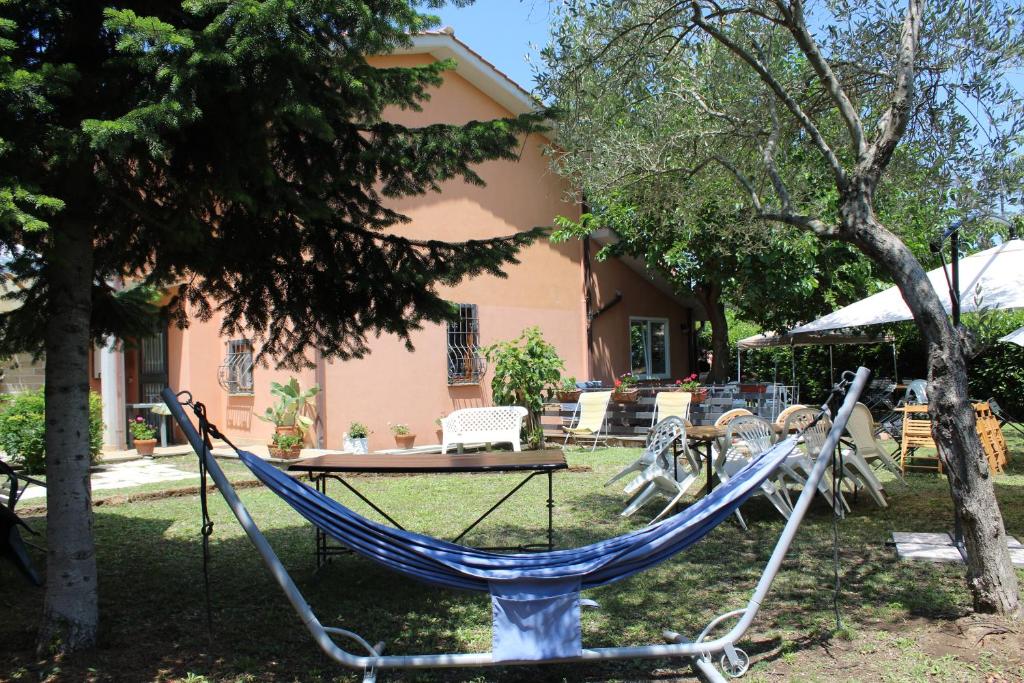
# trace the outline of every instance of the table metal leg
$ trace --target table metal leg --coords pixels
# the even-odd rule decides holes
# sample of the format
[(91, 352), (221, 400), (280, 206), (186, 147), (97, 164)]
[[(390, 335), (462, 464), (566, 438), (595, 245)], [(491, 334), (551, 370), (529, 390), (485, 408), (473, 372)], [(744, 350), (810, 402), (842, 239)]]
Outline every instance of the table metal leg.
[(549, 471), (547, 472), (548, 484), (548, 498), (547, 502), (548, 512), (548, 549), (549, 551), (553, 550), (553, 511), (554, 507), (553, 494), (553, 472)]
[(712, 444), (710, 441), (706, 443), (706, 458), (708, 470), (707, 477), (707, 488), (709, 494), (714, 489), (713, 471), (713, 453)]

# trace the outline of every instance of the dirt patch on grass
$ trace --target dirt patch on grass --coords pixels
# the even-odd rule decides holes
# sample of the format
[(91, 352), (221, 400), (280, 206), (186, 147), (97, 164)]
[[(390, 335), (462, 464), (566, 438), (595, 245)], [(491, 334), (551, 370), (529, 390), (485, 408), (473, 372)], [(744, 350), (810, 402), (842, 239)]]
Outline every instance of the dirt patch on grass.
[(823, 680), (842, 681), (983, 681), (995, 683), (1024, 681), (1024, 623), (986, 615), (972, 615), (949, 620), (917, 618), (898, 623), (878, 624), (878, 628), (864, 629), (852, 632), (826, 633), (795, 641), (782, 640), (777, 646), (757, 654), (749, 678), (755, 681)]

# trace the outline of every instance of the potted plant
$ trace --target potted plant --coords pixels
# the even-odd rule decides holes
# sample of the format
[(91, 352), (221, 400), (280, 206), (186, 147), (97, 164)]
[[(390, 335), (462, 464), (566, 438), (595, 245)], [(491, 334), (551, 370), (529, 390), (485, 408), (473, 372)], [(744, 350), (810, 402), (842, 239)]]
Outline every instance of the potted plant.
[(129, 422), (129, 429), (133, 438), (133, 444), (139, 455), (146, 456), (152, 456), (157, 441), (155, 437), (156, 429), (147, 423), (144, 417), (140, 415)]
[(557, 390), (556, 395), (559, 402), (564, 403), (574, 403), (578, 401), (582, 392), (577, 386), (575, 377), (563, 377)]
[(445, 416), (443, 415), (435, 419), (436, 430), (436, 434), (438, 443), (443, 443), (443, 435), (444, 431), (442, 425), (442, 421)]
[(707, 398), (707, 388), (701, 386), (697, 374), (693, 373), (685, 379), (677, 379), (675, 382), (675, 390), (685, 392), (691, 393), (691, 403), (701, 403)]
[(313, 425), (313, 420), (308, 416), (303, 414), (308, 401), (319, 392), (319, 387), (315, 385), (306, 391), (301, 390), (297, 379), (292, 378), (286, 385), (271, 381), (271, 393), (277, 400), (275, 404), (267, 408), (263, 415), (257, 415), (258, 419), (274, 424), (276, 434), (284, 434), (302, 436), (307, 428)]
[(408, 425), (399, 423), (390, 425), (390, 429), (395, 439), (396, 445), (401, 449), (407, 449), (412, 448), (415, 441), (416, 435), (412, 433)]
[(368, 436), (370, 432), (364, 423), (355, 421), (350, 424), (349, 430), (343, 435), (343, 446), (345, 450), (355, 454), (368, 454)]
[(631, 403), (636, 401), (639, 395), (639, 380), (631, 372), (627, 372), (615, 380), (615, 388), (612, 395), (612, 399), (620, 403)]
[(268, 447), (271, 457), (285, 459), (293, 459), (298, 457), (301, 451), (302, 441), (302, 436), (298, 434), (275, 433)]

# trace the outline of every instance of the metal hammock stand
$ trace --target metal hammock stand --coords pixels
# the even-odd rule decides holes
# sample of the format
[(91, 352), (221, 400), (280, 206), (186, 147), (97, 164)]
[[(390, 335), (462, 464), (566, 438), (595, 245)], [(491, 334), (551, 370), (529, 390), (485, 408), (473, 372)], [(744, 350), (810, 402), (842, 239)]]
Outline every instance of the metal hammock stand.
[[(729, 677), (742, 677), (749, 665), (749, 656), (736, 646), (752, 623), (771, 586), (831, 459), (825, 455), (834, 451), (855, 404), (868, 379), (869, 371), (861, 366), (854, 377), (850, 372), (833, 390), (832, 398), (846, 390), (846, 397), (836, 415), (816, 463), (746, 606), (720, 614), (691, 642), (675, 631), (664, 630), (665, 643), (625, 647), (583, 648), (578, 656), (522, 660), (497, 660), (492, 652), (407, 655), (384, 655), (384, 643), (372, 645), (359, 635), (347, 630), (323, 625), (316, 616), (243, 504), (201, 436), (186, 416), (176, 394), (169, 388), (164, 390), (162, 396), (221, 493), (278, 584), (314, 639), (327, 656), (341, 665), (364, 671), (364, 681), (375, 681), (378, 670), (498, 666), (644, 658), (687, 657), (708, 680), (724, 683), (725, 679), (716, 667), (716, 662)], [(367, 654), (361, 655), (344, 650), (334, 640), (335, 635), (355, 641)], [(712, 638), (713, 631), (731, 619), (738, 620), (727, 633)], [(822, 408), (823, 414), (830, 413), (827, 402)], [(514, 561), (517, 556), (506, 556)]]

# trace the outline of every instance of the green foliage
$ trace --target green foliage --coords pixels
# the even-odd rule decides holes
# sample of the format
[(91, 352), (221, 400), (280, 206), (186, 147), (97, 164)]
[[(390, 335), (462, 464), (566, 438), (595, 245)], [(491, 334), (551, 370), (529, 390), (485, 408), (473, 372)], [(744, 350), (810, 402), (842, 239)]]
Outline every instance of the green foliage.
[(570, 392), (578, 390), (576, 377), (572, 376), (561, 377), (559, 388), (562, 391)]
[(389, 428), (393, 435), (398, 436), (405, 436), (411, 434), (411, 431), (408, 425), (403, 423), (397, 423), (393, 424), (389, 424)]
[[(969, 376), (971, 396), (979, 399), (996, 398), (1002, 408), (1019, 420), (1024, 420), (1024, 348), (1012, 343), (998, 342), (998, 338), (1006, 335), (1024, 325), (1024, 312), (989, 312), (984, 315), (985, 324), (980, 333), (981, 351), (969, 360)], [(969, 325), (979, 316), (972, 314), (964, 317), (965, 324)]]
[(564, 364), (555, 347), (544, 339), (539, 327), (526, 328), (516, 340), (497, 343), (484, 348), (485, 356), (495, 371), (491, 386), (493, 402), (497, 405), (516, 405), (525, 407), (529, 411), (525, 427), (529, 435), (539, 424), (539, 414), (543, 408), (543, 392), (559, 381)]
[[(14, 395), (5, 402), (0, 413), (0, 448), (17, 464), (22, 465), (29, 474), (45, 474), (46, 470), (44, 434), (45, 434), (45, 404), (44, 389), (39, 389)], [(103, 438), (102, 403), (98, 394), (91, 392), (89, 398), (89, 419), (90, 423), (89, 442), (90, 461), (94, 462), (101, 451)]]
[[(424, 321), (443, 322), (451, 312), (436, 288), (482, 272), (498, 275), (539, 232), (459, 243), (408, 240), (392, 231), (408, 219), (383, 202), (438, 190), (449, 179), (482, 185), (474, 166), (492, 159), (516, 160), (523, 134), (540, 130), (541, 114), (491, 121), (409, 127), (384, 120), (387, 109), (418, 110), (454, 63), (450, 59), (409, 67), (376, 68), (366, 58), (409, 45), (413, 35), (435, 26), (438, 18), (419, 12), (436, 2), (382, 1), (202, 2), (167, 0), (138, 4), (0, 1), (0, 248), (16, 257), (7, 267), (28, 286), (20, 309), (0, 317), (0, 347), (37, 351), (44, 336), (45, 310), (60, 310), (61, 298), (50, 303), (47, 274), (53, 233), (88, 231), (97, 254), (93, 282), (104, 283), (131, 273), (160, 288), (179, 286), (169, 308), (175, 322), (186, 325), (185, 306), (202, 319), (222, 312), (226, 335), (245, 329), (267, 357), (294, 366), (304, 365), (312, 348), (342, 359), (366, 353), (365, 333), (393, 333), (404, 339)], [(156, 309), (141, 310), (102, 284), (94, 290), (93, 334), (129, 337), (140, 317), (152, 319)]]
[(301, 390), (297, 379), (293, 377), (288, 383), (283, 385), (277, 382), (271, 382), (271, 394), (278, 400), (275, 404), (267, 408), (264, 415), (257, 415), (258, 419), (268, 422), (277, 426), (295, 426), (303, 433), (314, 423), (313, 419), (303, 413), (309, 400), (319, 392), (320, 388), (316, 385), (305, 391)]
[(152, 426), (148, 424), (143, 416), (138, 416), (127, 424), (134, 440), (148, 440), (155, 438), (156, 430)]
[(348, 434), (349, 438), (356, 439), (367, 438), (369, 434), (369, 431), (365, 424), (358, 422), (352, 422), (349, 427)]
[(301, 445), (303, 441), (303, 437), (299, 435), (276, 433), (272, 435), (272, 445), (283, 450), (290, 450)]

